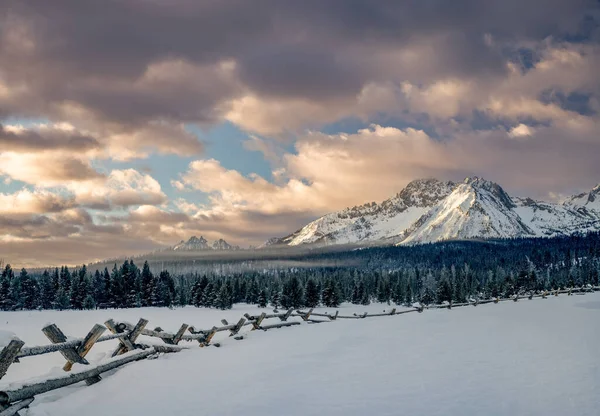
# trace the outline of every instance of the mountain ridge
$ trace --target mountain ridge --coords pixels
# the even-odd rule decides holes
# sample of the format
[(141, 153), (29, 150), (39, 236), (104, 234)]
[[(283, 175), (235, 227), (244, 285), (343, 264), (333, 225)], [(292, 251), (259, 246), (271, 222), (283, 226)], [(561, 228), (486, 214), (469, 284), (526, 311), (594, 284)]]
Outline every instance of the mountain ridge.
[(600, 230), (600, 184), (589, 191), (571, 197), (562, 203), (540, 201), (525, 197), (512, 197), (497, 183), (475, 176), (458, 183), (440, 181), (432, 178), (414, 180), (394, 196), (379, 203), (369, 203), (326, 214), (285, 237), (270, 239), (259, 247), (281, 246), (351, 244), (407, 244), (426, 243), (456, 239), (478, 239), (532, 237), (548, 237)]

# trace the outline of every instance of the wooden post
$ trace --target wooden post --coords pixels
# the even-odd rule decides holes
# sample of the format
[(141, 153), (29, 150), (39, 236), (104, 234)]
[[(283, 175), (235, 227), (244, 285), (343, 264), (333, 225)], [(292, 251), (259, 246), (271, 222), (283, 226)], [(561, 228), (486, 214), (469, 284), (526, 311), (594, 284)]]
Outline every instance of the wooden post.
[(279, 316), (280, 320), (285, 322), (291, 315), (293, 311), (293, 308), (291, 308), (284, 314)]
[(532, 300), (534, 295), (533, 291), (531, 291), (528, 297), (529, 300)]
[[(62, 343), (67, 341), (67, 338), (64, 334), (55, 324), (52, 324), (42, 328), (42, 332), (49, 338), (52, 343)], [(73, 363), (88, 364), (90, 363), (78, 354), (75, 348), (70, 348), (59, 351), (64, 357), (68, 361)]]
[[(138, 322), (128, 334), (122, 338), (119, 338), (120, 342), (120, 346), (113, 352), (112, 357), (119, 355), (132, 350), (136, 349), (135, 342), (144, 329), (148, 322), (146, 319), (141, 318)], [(110, 331), (114, 333), (119, 333), (124, 332), (125, 328), (121, 325), (116, 325), (112, 319), (104, 323)]]
[(0, 353), (0, 379), (5, 375), (7, 371), (10, 366), (15, 360), (21, 349), (25, 344), (22, 340), (18, 339), (12, 339), (7, 346), (4, 347)]
[(297, 312), (304, 321), (308, 321), (309, 318), (313, 311), (313, 308), (311, 308), (308, 312), (304, 313), (300, 310), (297, 310)]
[(230, 329), (230, 337), (236, 335), (241, 329), (246, 321), (246, 319), (242, 317), (234, 327)]
[(172, 345), (177, 345), (181, 340), (185, 332), (188, 328), (189, 326), (186, 324), (182, 324), (182, 325), (176, 334), (174, 334), (172, 338), (162, 338), (165, 343)]
[(252, 327), (253, 326), (252, 330), (260, 329), (260, 326), (263, 320), (265, 319), (266, 313), (262, 312), (252, 323)]
[[(333, 315), (327, 315), (328, 318), (333, 321), (334, 320), (336, 320), (338, 316), (339, 312), (339, 310), (336, 310), (336, 313)], [(395, 312), (395, 309), (394, 310)]]
[[(106, 329), (103, 325), (95, 324), (91, 331), (87, 335), (84, 339), (81, 345), (76, 350), (80, 357), (84, 358)], [(68, 361), (63, 368), (64, 371), (70, 371), (72, 367), (73, 363)]]
[(0, 416), (19, 416), (19, 411), (23, 409), (28, 407), (34, 400), (33, 396), (32, 398), (26, 399), (5, 408), (4, 407), (3, 405), (0, 405)]
[[(77, 348), (70, 348), (59, 351), (67, 361), (67, 362), (63, 368), (63, 370), (67, 372), (71, 370), (74, 363), (89, 364), (89, 362), (84, 358), (97, 340), (106, 329), (100, 325), (96, 324)], [(66, 342), (67, 338), (64, 334), (55, 324), (51, 324), (42, 329), (43, 333), (54, 343), (59, 343)], [(101, 377), (98, 374), (85, 380), (87, 385), (91, 385), (101, 381)]]
[(395, 315), (396, 311), (396, 307), (395, 309), (394, 307), (390, 313), (390, 315), (393, 315), (391, 316)]
[[(96, 324), (83, 340), (82, 344), (78, 347), (76, 351), (81, 358), (84, 358), (107, 328), (98, 324)], [(87, 385), (91, 385), (101, 381), (101, 377), (98, 375), (85, 380)], [(63, 368), (64, 371), (71, 371), (73, 362), (67, 361)]]
[[(122, 336), (124, 337), (119, 338), (120, 345), (118, 348), (112, 355), (114, 357), (118, 351), (122, 348), (126, 350), (130, 350), (135, 349), (133, 345), (126, 335)], [(117, 327), (116, 323), (111, 319), (107, 320), (104, 325), (114, 334), (123, 333), (124, 329), (120, 327)]]
[(213, 326), (213, 327), (206, 335), (204, 339), (205, 340), (200, 341), (200, 347), (209, 346), (212, 339), (216, 333), (217, 331), (217, 327)]

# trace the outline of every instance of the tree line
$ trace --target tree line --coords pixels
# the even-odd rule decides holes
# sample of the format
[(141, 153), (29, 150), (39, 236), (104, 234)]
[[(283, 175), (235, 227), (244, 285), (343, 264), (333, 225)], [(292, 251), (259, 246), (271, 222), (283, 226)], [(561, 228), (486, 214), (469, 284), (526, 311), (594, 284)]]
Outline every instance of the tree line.
[(586, 235), (551, 239), (530, 239), (487, 242), (452, 242), (410, 247), (371, 248), (355, 251), (316, 254), (308, 259), (312, 263), (317, 259), (327, 259), (337, 265), (326, 267), (276, 267), (257, 270), (250, 268), (225, 268), (225, 274), (214, 267), (211, 272), (192, 272), (174, 275), (167, 269), (154, 272), (146, 260), (140, 269), (132, 260), (126, 260), (119, 266), (91, 271), (85, 266), (71, 269), (65, 266), (31, 274), (24, 268), (16, 272), (8, 265), (2, 268), (0, 279), (0, 309), (5, 310), (44, 309), (76, 309), (192, 306), (227, 309), (239, 302), (272, 308), (336, 307), (343, 302), (365, 305), (376, 302), (408, 306), (417, 301), (426, 304), (448, 302), (461, 303), (474, 298), (486, 299), (545, 290), (599, 284), (600, 260), (600, 237), (597, 232)]

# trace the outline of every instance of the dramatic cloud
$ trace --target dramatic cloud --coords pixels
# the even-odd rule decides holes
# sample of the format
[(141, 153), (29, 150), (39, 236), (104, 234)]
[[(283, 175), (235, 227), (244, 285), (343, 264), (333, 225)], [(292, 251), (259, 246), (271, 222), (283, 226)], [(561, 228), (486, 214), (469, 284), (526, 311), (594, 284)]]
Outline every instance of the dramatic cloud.
[[(410, 180), (424, 175), (456, 180), (474, 173), (497, 181), (513, 192), (533, 195), (566, 194), (598, 183), (600, 172), (595, 155), (600, 154), (600, 5), (594, 0), (511, 0), (499, 1), (457, 0), (389, 1), (345, 0), (286, 2), (273, 0), (171, 1), (6, 0), (0, 8), (0, 184), (0, 251), (21, 262), (73, 262), (145, 251), (197, 234), (245, 245), (294, 230), (304, 222), (333, 209), (389, 197)], [(266, 165), (257, 170), (240, 155), (207, 154), (201, 136), (227, 122), (247, 133), (242, 149), (263, 155)], [(37, 259), (26, 252), (45, 252)]]

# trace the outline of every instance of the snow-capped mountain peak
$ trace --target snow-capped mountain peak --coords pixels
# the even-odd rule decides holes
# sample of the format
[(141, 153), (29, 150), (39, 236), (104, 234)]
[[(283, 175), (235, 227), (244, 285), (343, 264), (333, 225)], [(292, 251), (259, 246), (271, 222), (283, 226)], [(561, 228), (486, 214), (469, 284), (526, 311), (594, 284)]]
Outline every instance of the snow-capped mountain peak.
[(520, 218), (512, 209), (514, 205), (513, 201), (498, 184), (477, 177), (465, 179), (463, 183), (457, 185), (450, 195), (438, 203), (405, 232), (406, 237), (401, 243), (421, 243), (452, 239), (485, 238), (500, 238), (530, 236), (534, 233), (522, 222)]
[(563, 205), (565, 205), (581, 211), (585, 213), (588, 211), (592, 211), (595, 213), (600, 215), (600, 183), (591, 190), (591, 191), (582, 193), (574, 196), (565, 201)]
[(203, 236), (198, 237), (193, 236), (187, 241), (182, 241), (176, 245), (171, 248), (171, 250), (178, 251), (193, 251), (216, 250), (236, 250), (240, 248), (237, 246), (233, 246), (228, 243), (222, 238), (214, 241), (211, 245)]
[(467, 178), (461, 183), (444, 182), (434, 179), (420, 179), (412, 181), (396, 195), (380, 203), (373, 202), (331, 213), (319, 218), (297, 231), (283, 238), (272, 238), (262, 246), (277, 245), (366, 243), (393, 243), (406, 244), (432, 242), (450, 239), (497, 238), (569, 235), (574, 233), (600, 230), (600, 184), (590, 191), (572, 197), (562, 204), (538, 201), (528, 198), (513, 198), (497, 183), (476, 176)]
[(271, 239), (262, 246), (278, 245), (323, 244), (341, 244), (373, 241), (396, 237), (430, 208), (449, 194), (455, 185), (451, 182), (444, 182), (434, 179), (420, 179), (411, 182), (400, 192), (394, 196), (380, 203), (372, 202), (328, 214), (308, 224), (301, 229), (283, 238)]

